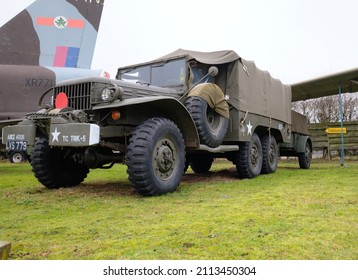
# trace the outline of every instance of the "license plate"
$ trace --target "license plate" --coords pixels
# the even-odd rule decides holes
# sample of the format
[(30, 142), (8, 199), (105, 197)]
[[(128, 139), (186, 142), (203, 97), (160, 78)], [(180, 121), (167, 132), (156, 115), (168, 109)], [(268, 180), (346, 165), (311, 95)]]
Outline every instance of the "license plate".
[(15, 151), (13, 150), (18, 151), (26, 151), (27, 147), (27, 141), (8, 141), (7, 144), (6, 149), (8, 150)]

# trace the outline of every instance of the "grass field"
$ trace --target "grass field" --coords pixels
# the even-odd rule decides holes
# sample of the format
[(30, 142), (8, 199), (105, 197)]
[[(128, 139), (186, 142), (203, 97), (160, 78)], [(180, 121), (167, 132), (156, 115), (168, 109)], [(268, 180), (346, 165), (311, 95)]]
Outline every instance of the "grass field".
[(209, 175), (195, 175), (189, 169), (176, 192), (158, 197), (143, 197), (134, 192), (128, 181), (125, 166), (118, 165), (109, 170), (93, 170), (81, 186), (65, 189), (49, 190), (39, 184), (33, 175), (29, 163), (14, 165), (0, 162), (0, 240), (12, 242), (11, 259), (99, 259), (229, 259), (335, 259), (358, 259), (358, 161), (347, 162), (344, 167), (339, 166), (339, 162), (313, 162), (311, 170), (299, 170), (297, 162), (281, 161), (277, 172), (250, 180), (238, 180), (233, 166), (224, 161), (217, 161)]

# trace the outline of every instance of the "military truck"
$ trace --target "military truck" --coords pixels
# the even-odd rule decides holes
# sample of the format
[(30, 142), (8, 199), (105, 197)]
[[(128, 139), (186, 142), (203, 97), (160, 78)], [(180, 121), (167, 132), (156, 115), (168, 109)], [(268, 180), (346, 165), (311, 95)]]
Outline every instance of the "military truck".
[(141, 195), (159, 195), (175, 191), (189, 165), (195, 173), (208, 173), (215, 158), (226, 158), (236, 166), (239, 178), (253, 178), (261, 174), (276, 172), (279, 156), (297, 156), (301, 168), (309, 168), (311, 163), (312, 143), (308, 135), (305, 117), (291, 111), (291, 87), (271, 77), (269, 73), (258, 69), (253, 62), (244, 60), (233, 51), (199, 52), (180, 49), (172, 53), (150, 62), (119, 68), (116, 79), (98, 78), (82, 78), (61, 82), (43, 94), (39, 101), (42, 110), (29, 114), (19, 125), (4, 127), (3, 132), (3, 142), (9, 147), (15, 146), (20, 150), (26, 150), (31, 156), (32, 169), (39, 182), (48, 188), (62, 188), (80, 184), (86, 177), (91, 168), (110, 168), (116, 163), (126, 163), (130, 182)]

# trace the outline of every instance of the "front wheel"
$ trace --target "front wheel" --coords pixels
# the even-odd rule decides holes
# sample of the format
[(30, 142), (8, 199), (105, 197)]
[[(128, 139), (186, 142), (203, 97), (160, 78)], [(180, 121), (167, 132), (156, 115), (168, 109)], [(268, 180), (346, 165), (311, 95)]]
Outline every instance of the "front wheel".
[(166, 193), (175, 191), (180, 182), (182, 176), (184, 172), (185, 162), (185, 148), (183, 138), (181, 133), (177, 126), (170, 120), (163, 118), (152, 118), (139, 125), (134, 131), (129, 141), (127, 152), (127, 172), (131, 183), (138, 192), (143, 195), (160, 195)]
[(86, 178), (90, 168), (83, 164), (82, 159), (81, 152), (74, 149), (64, 149), (49, 146), (48, 139), (43, 138), (39, 138), (35, 144), (31, 159), (32, 170), (39, 182), (49, 189), (63, 188), (78, 185)]

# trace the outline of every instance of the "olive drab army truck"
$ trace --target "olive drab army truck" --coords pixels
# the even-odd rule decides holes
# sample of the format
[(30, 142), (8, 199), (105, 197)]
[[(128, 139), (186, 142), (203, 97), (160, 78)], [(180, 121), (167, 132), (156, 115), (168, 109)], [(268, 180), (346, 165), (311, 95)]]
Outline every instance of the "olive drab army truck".
[(80, 184), (86, 177), (90, 169), (111, 167), (116, 163), (126, 163), (130, 182), (141, 195), (158, 195), (175, 191), (189, 165), (195, 173), (208, 172), (215, 158), (226, 158), (236, 166), (239, 178), (253, 178), (261, 174), (274, 173), (280, 156), (297, 156), (301, 168), (310, 168), (312, 144), (308, 134), (305, 117), (291, 111), (291, 88), (272, 78), (269, 73), (259, 70), (254, 63), (243, 59), (233, 51), (221, 51), (206, 53), (179, 49), (172, 53), (150, 62), (119, 68), (115, 80), (104, 78), (85, 78), (63, 81), (43, 94), (38, 103), (43, 107), (38, 112), (30, 113), (19, 125), (4, 127), (3, 132), (3, 143), (10, 147), (16, 146), (18, 150), (27, 150), (31, 157), (32, 169), (38, 180), (47, 188), (62, 188)]

